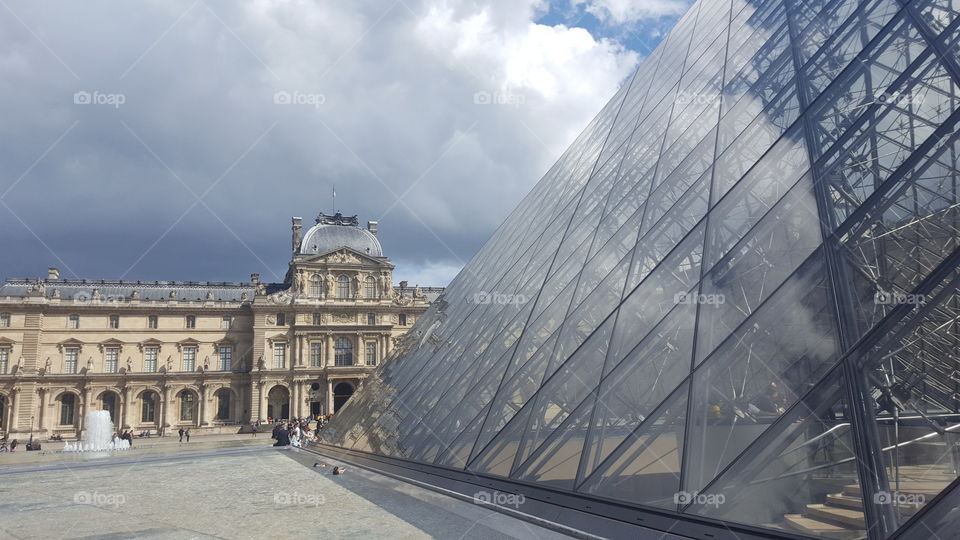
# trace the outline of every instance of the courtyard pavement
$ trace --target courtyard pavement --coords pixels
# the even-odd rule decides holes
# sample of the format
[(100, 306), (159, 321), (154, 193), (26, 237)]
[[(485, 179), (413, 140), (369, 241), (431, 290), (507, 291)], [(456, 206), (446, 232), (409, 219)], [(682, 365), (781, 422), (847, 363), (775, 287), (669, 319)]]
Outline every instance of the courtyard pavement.
[(255, 443), (216, 449), (163, 444), (153, 452), (125, 452), (13, 465), (5, 464), (0, 470), (0, 537), (32, 539), (95, 538), (207, 539), (212, 538), (270, 539), (329, 538), (559, 539), (567, 536), (476, 505), (348, 465), (346, 475), (332, 475), (332, 462), (298, 450), (271, 448), (269, 434)]

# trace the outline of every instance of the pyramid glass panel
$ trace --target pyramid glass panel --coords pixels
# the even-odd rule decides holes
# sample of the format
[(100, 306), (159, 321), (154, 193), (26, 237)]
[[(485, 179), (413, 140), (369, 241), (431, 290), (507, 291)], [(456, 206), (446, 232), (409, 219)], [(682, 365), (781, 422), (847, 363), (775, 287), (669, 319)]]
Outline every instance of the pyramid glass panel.
[(933, 531), (960, 531), (960, 516), (946, 508), (960, 498), (960, 296), (960, 4), (955, 0), (702, 0), (696, 1), (506, 220), (322, 433), (326, 446), (458, 476), (457, 482), (522, 491), (549, 520), (552, 497), (560, 495), (582, 512), (674, 533), (724, 523), (753, 530), (758, 538), (785, 535), (833, 538), (929, 537), (918, 524), (927, 516)]

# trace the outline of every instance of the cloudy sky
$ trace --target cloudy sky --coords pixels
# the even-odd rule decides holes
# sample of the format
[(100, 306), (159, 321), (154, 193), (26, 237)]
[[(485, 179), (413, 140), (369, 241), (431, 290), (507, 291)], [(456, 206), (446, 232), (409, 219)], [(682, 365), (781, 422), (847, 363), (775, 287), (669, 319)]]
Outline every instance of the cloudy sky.
[(56, 265), (64, 278), (245, 281), (255, 271), (272, 281), (281, 280), (290, 256), (290, 216), (302, 216), (309, 226), (318, 212), (331, 210), (331, 187), (336, 184), (338, 210), (380, 223), (380, 241), (398, 268), (396, 277), (425, 285), (445, 285), (473, 254), (687, 8), (688, 0), (421, 0), (83, 1), (0, 0), (0, 277), (38, 277)]

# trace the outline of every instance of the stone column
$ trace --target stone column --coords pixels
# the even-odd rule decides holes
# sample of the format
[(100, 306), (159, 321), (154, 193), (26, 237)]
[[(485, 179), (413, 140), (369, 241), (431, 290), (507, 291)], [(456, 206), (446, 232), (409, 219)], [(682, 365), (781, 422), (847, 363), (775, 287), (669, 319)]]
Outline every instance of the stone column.
[(133, 404), (131, 398), (132, 390), (128, 385), (123, 388), (123, 409), (122, 421), (124, 429), (132, 429), (133, 425)]
[(261, 420), (266, 421), (267, 417), (268, 407), (268, 393), (265, 382), (262, 381), (259, 383), (260, 387), (260, 407), (259, 416)]
[(198, 385), (199, 397), (197, 415), (195, 419), (195, 425), (198, 427), (209, 424), (208, 423), (205, 416), (209, 407), (207, 407), (207, 390), (208, 386), (204, 384)]
[(50, 416), (47, 411), (47, 400), (48, 390), (44, 388), (38, 389), (40, 406), (39, 408), (38, 429), (41, 434), (45, 434), (47, 430), (48, 417)]
[(80, 416), (78, 420), (79, 428), (79, 432), (81, 433), (86, 430), (85, 421), (87, 412), (92, 411), (92, 390), (89, 385), (85, 385), (83, 391), (83, 399), (80, 411)]
[(326, 413), (329, 414), (333, 413), (333, 408), (334, 404), (333, 397), (333, 380), (328, 377), (327, 382), (327, 394), (326, 398), (327, 404), (327, 409)]
[(10, 433), (19, 431), (18, 421), (19, 399), (18, 395), (21, 390), (15, 386), (10, 393), (9, 421), (7, 424), (7, 432)]
[(328, 334), (325, 338), (326, 344), (326, 353), (325, 366), (334, 366), (334, 337), (332, 334)]
[(161, 402), (160, 407), (160, 430), (165, 436), (166, 432), (166, 428), (170, 427), (170, 390), (169, 386), (165, 385), (162, 388)]

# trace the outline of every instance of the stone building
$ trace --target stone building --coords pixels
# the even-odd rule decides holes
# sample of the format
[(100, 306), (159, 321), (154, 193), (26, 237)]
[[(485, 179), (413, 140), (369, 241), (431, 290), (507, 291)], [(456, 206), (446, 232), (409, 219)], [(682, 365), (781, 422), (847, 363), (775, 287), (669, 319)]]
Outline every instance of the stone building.
[(355, 216), (319, 214), (313, 227), (303, 233), (301, 218), (293, 218), (291, 260), (283, 283), (263, 283), (255, 273), (248, 283), (85, 280), (62, 279), (53, 267), (45, 279), (8, 279), (0, 289), (0, 432), (13, 438), (61, 436), (76, 437), (81, 431), (86, 410), (109, 410), (117, 427), (154, 432), (190, 427), (193, 432), (236, 432), (238, 423), (333, 413), (351, 396), (362, 379), (388, 358), (397, 341), (443, 290), (392, 284), (393, 269), (376, 236), (376, 221), (361, 229)]

